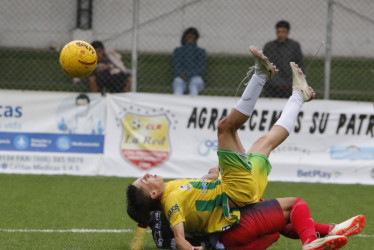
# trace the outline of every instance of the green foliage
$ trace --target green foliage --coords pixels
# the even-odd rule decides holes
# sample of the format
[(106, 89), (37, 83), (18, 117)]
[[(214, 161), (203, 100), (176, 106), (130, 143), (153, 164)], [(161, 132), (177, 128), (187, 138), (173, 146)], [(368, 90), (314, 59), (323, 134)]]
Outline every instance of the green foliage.
[[(102, 177), (54, 176), (34, 175), (10, 175), (0, 174), (0, 208), (1, 214), (0, 229), (125, 229), (133, 230), (127, 233), (72, 233), (8, 232), (0, 231), (1, 249), (129, 249), (136, 230), (136, 225), (126, 214), (125, 192), (127, 185), (135, 179), (128, 178)], [(374, 186), (292, 183), (270, 182), (266, 191), (265, 198), (294, 196), (304, 198), (310, 206), (314, 220), (322, 223), (339, 222), (359, 213), (366, 215), (367, 219), (366, 227), (360, 234), (374, 235), (374, 201), (370, 198), (374, 190)], [(356, 237), (349, 238), (346, 249), (369, 249), (374, 243), (374, 237)], [(301, 249), (301, 244), (299, 240), (286, 239), (282, 237), (270, 249)], [(155, 249), (151, 234), (147, 229), (141, 249)]]

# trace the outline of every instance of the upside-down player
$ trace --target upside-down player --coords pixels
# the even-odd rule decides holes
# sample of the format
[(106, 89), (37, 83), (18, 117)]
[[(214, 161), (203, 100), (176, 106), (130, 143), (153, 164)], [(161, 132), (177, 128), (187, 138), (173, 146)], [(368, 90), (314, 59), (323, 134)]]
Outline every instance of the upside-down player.
[[(277, 70), (260, 51), (251, 46), (250, 50), (256, 61), (254, 68), (255, 72), (244, 91), (241, 99), (228, 116), (219, 122), (218, 129), (218, 156), (222, 180), (210, 181), (203, 179), (178, 180), (164, 183), (162, 177), (147, 174), (142, 178), (137, 179), (128, 189), (128, 213), (135, 220), (140, 222), (145, 211), (154, 211), (161, 208), (167, 217), (171, 224), (178, 248), (191, 250), (193, 247), (185, 238), (184, 232), (197, 233), (209, 233), (225, 231), (233, 227), (227, 234), (234, 231), (240, 220), (240, 213), (237, 208), (259, 202), (267, 185), (267, 177), (271, 170), (271, 166), (268, 160), (271, 151), (283, 142), (293, 129), (299, 112), (303, 103), (311, 100), (314, 96), (313, 90), (309, 87), (301, 70), (296, 64), (290, 63), (293, 73), (293, 92), (286, 105), (279, 119), (267, 134), (256, 141), (246, 154), (236, 131), (246, 122), (253, 112), (255, 104), (266, 81), (277, 74)], [(291, 223), (294, 231), (299, 235), (303, 245), (303, 249), (319, 249), (326, 247), (338, 249), (346, 244), (347, 238), (341, 235), (334, 235), (323, 238), (317, 239), (315, 226), (310, 216), (309, 208), (303, 200), (294, 198), (281, 198), (272, 200), (261, 202), (261, 210), (255, 212), (254, 221), (243, 222), (245, 228), (256, 225), (259, 233), (256, 237), (278, 232), (286, 227), (287, 222)], [(252, 239), (248, 238), (244, 240), (226, 237), (224, 232), (222, 238), (224, 244), (230, 248), (239, 245), (244, 246), (251, 243)], [(268, 216), (261, 216), (261, 211), (265, 211)], [(201, 249), (200, 246), (193, 249)]]

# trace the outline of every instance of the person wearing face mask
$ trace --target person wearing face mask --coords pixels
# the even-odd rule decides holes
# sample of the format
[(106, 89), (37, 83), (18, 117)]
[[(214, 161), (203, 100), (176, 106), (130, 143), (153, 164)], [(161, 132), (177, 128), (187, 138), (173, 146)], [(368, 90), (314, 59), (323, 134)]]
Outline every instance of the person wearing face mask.
[(85, 94), (81, 94), (76, 97), (75, 103), (75, 113), (73, 118), (67, 125), (63, 117), (58, 125), (59, 130), (69, 133), (74, 134), (103, 134), (103, 126), (102, 121), (96, 119), (90, 111), (90, 101), (89, 97)]

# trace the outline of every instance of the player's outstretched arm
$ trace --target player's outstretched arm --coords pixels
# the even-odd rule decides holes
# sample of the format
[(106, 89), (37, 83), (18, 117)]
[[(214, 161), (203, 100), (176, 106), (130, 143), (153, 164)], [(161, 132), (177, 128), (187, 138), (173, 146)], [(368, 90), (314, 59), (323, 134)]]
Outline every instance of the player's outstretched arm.
[(173, 231), (176, 242), (177, 248), (183, 250), (203, 250), (203, 247), (199, 246), (197, 247), (193, 246), (185, 239), (184, 228), (183, 222), (181, 222), (179, 223), (173, 227)]

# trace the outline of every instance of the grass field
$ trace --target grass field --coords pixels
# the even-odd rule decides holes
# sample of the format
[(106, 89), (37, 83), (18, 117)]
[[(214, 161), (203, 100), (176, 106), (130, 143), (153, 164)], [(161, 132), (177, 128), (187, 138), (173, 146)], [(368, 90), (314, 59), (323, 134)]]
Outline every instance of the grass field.
[[(0, 225), (0, 249), (130, 249), (135, 234), (136, 226), (134, 222), (130, 220), (126, 213), (125, 192), (127, 185), (134, 180), (129, 178), (101, 177), (54, 176), (20, 175), (10, 175), (0, 174), (0, 210), (1, 214)], [(307, 201), (310, 206), (313, 217), (316, 221), (324, 223), (339, 222), (359, 213), (366, 215), (367, 221), (365, 229), (357, 236), (351, 237), (345, 249), (374, 249), (374, 201), (372, 197), (374, 186), (290, 183), (271, 182), (268, 187), (264, 198), (294, 196), (301, 197)], [(292, 240), (282, 237), (269, 249), (302, 249), (299, 240)], [(32, 230), (61, 230), (84, 229), (109, 230), (102, 232), (28, 232), (9, 231), (18, 229)], [(149, 229), (140, 243), (140, 249), (155, 249)]]
[[(73, 84), (71, 78), (65, 75), (60, 68), (58, 60), (60, 54), (56, 51), (34, 50), (18, 50), (0, 49), (0, 89), (17, 89), (40, 90), (84, 92), (89, 91), (86, 85)], [(373, 101), (374, 89), (372, 82), (374, 75), (374, 60), (342, 59), (333, 59), (332, 64), (330, 97), (334, 99), (365, 101)], [(215, 95), (234, 96), (237, 84), (241, 81), (249, 67), (253, 62), (245, 48), (242, 56), (219, 55), (208, 55), (206, 79), (206, 87), (202, 95)], [(172, 93), (171, 83), (173, 79), (171, 60), (171, 55), (163, 54), (140, 54), (138, 60), (138, 92)], [(317, 92), (317, 98), (323, 98), (324, 88), (324, 62), (320, 59), (316, 59), (307, 70), (308, 81)], [(131, 55), (124, 52), (123, 59), (130, 68)], [(309, 65), (310, 58), (305, 58), (304, 62), (305, 68)]]

